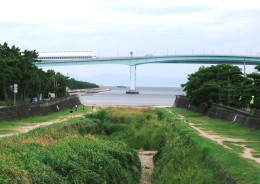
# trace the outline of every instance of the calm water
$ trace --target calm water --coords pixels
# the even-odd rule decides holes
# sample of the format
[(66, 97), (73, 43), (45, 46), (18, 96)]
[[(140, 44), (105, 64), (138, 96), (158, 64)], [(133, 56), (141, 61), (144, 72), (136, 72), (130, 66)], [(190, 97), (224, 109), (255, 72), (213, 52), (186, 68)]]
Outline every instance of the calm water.
[(182, 88), (176, 87), (138, 87), (137, 90), (140, 93), (136, 95), (132, 94), (126, 94), (127, 88), (109, 87), (105, 87), (103, 88), (110, 89), (110, 91), (102, 92), (80, 97), (81, 101), (83, 104), (92, 105), (116, 105), (139, 106), (172, 106), (174, 102), (176, 95), (180, 95), (184, 94)]

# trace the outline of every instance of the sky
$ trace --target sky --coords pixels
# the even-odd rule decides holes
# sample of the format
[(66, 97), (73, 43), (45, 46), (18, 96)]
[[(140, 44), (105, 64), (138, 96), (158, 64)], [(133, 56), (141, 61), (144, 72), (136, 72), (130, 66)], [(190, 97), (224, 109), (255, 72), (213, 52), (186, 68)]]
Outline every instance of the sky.
[[(241, 0), (232, 1), (222, 0), (116, 0), (46, 0), (42, 1), (30, 0), (9, 0), (1, 2), (0, 11), (0, 43), (8, 42), (9, 46), (14, 45), (23, 50), (35, 50), (39, 52), (74, 51), (93, 51), (99, 57), (129, 56), (131, 50), (134, 56), (143, 56), (147, 54), (160, 55), (181, 55), (204, 54), (260, 56), (260, 0), (254, 0), (247, 1)], [(73, 78), (108, 86), (117, 85), (129, 86), (129, 66), (121, 65), (85, 65), (79, 66), (44, 68), (44, 70), (51, 69)], [(188, 74), (196, 72), (201, 65), (175, 64), (149, 64), (137, 66), (137, 86), (179, 86), (187, 81)], [(246, 66), (246, 73), (254, 72), (254, 66)]]

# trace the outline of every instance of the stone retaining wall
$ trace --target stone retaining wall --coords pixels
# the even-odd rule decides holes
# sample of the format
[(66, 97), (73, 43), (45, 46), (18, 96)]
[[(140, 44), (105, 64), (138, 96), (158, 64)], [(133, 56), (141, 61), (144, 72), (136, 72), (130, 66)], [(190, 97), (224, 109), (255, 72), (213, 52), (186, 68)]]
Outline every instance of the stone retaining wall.
[(62, 110), (73, 107), (76, 105), (82, 104), (81, 103), (77, 95), (72, 95), (74, 96), (70, 96), (57, 99), (49, 101), (42, 102), (21, 106), (15, 106), (5, 107), (0, 109), (0, 122), (14, 120), (22, 119), (25, 118), (40, 115), (45, 115)]
[(236, 109), (222, 105), (217, 104), (213, 104), (209, 107), (208, 105), (202, 105), (198, 106), (190, 105), (188, 98), (185, 96), (176, 96), (176, 99), (174, 105), (177, 107), (185, 108), (195, 112), (201, 113), (213, 118), (226, 120), (228, 121), (232, 121), (246, 126), (251, 128), (260, 129), (260, 110), (254, 110), (253, 114), (246, 112)]

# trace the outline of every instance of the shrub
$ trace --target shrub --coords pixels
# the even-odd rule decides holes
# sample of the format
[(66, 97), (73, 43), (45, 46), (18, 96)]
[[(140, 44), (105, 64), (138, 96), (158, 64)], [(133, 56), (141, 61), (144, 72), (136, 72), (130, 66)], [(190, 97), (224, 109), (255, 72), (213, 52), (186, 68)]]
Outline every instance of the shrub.
[(51, 149), (47, 152), (51, 154), (46, 154), (41, 159), (44, 163), (48, 165), (60, 175), (66, 177), (69, 182), (73, 182), (78, 181), (85, 183), (138, 183), (140, 178), (140, 164), (138, 156), (135, 151), (118, 142), (103, 141), (96, 141), (80, 138), (73, 140), (67, 140), (50, 148)]
[(91, 140), (84, 138), (76, 138), (72, 139), (65, 139), (47, 147), (32, 143), (18, 146), (12, 150), (5, 150), (10, 153), (6, 156), (2, 155), (0, 165), (0, 179), (1, 183), (130, 183), (128, 184), (139, 183), (141, 167), (138, 156), (135, 150), (131, 149), (124, 144), (119, 142), (106, 141), (102, 140)]
[(100, 109), (102, 110), (98, 110), (97, 112), (89, 114), (86, 115), (86, 118), (93, 119), (97, 119), (101, 121), (102, 122), (104, 122), (109, 116), (108, 112), (104, 109)]
[(79, 122), (78, 123), (78, 130), (81, 135), (90, 134), (94, 134), (101, 133), (103, 131), (103, 127), (102, 122), (98, 119), (92, 119), (94, 120), (88, 119), (84, 119), (83, 121)]
[(158, 120), (163, 120), (164, 118), (163, 112), (158, 109), (157, 108), (156, 112)]
[[(161, 120), (159, 120), (153, 110), (149, 109), (141, 110), (126, 109), (110, 108), (106, 108), (108, 109), (103, 109), (97, 112), (87, 116), (87, 119), (79, 123), (80, 129), (79, 131), (82, 135), (91, 133), (96, 134), (109, 135), (109, 139), (122, 141), (126, 143), (131, 147), (135, 149), (156, 150), (165, 145), (169, 138), (171, 127), (165, 126), (166, 124), (162, 114), (159, 113)], [(136, 116), (133, 112), (137, 112)]]

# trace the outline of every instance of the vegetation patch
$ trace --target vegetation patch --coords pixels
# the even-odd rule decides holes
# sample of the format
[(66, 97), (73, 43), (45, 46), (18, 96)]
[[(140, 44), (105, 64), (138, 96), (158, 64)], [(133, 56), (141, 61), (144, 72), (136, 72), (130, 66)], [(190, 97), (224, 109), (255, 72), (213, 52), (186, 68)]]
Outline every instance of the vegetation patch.
[(99, 136), (106, 137), (106, 139), (119, 140), (124, 142), (132, 148), (137, 149), (152, 150), (156, 150), (164, 145), (171, 139), (170, 135), (171, 131), (168, 126), (166, 121), (161, 119), (156, 112), (152, 109), (134, 109), (130, 108), (126, 109), (116, 108), (109, 108), (100, 110), (96, 113), (90, 114), (86, 116), (85, 123), (80, 123), (80, 132), (84, 135), (89, 133), (96, 134)]
[[(6, 122), (0, 122), (0, 135), (2, 135), (10, 133), (17, 133), (18, 129), (19, 129), (22, 127), (34, 125), (41, 123), (52, 121), (56, 121), (59, 122), (64, 121), (65, 124), (72, 123), (73, 123), (79, 120), (79, 118), (71, 118), (69, 116), (69, 109), (65, 109), (67, 110), (63, 110), (56, 112), (52, 113), (46, 116), (36, 116), (23, 119), (19, 120), (10, 121)], [(83, 116), (84, 113), (89, 113), (91, 109), (91, 107), (85, 107), (85, 109), (83, 112), (81, 104), (78, 107), (78, 111), (74, 111), (74, 113), (75, 117), (78, 117)], [(58, 124), (57, 126), (64, 126), (59, 123)]]
[[(26, 147), (22, 146), (15, 149), (16, 153), (12, 155), (15, 159), (10, 159), (6, 158), (1, 160), (1, 168), (5, 168), (1, 171), (0, 178), (1, 183), (11, 183), (14, 181), (20, 182), (29, 181), (33, 183), (49, 183), (47, 182), (56, 183), (106, 183), (104, 182), (113, 183), (138, 183), (140, 169), (138, 169), (139, 164), (136, 153), (134, 152), (123, 144), (118, 142), (102, 141), (94, 141), (82, 138), (80, 138), (73, 140), (64, 140), (58, 144), (54, 144), (49, 147), (45, 147), (35, 144), (28, 144)], [(4, 169), (7, 171), (14, 171), (12, 172), (4, 172)]]
[(88, 124), (89, 122), (82, 121), (68, 125), (53, 125), (36, 129), (27, 133), (1, 139), (0, 142), (0, 171), (0, 183), (132, 183), (139, 183), (141, 170), (141, 167), (137, 152), (121, 142), (96, 138), (89, 133), (83, 135), (81, 131), (82, 127), (87, 127), (80, 123), (84, 122)]
[(238, 66), (234, 66), (229, 64), (219, 64), (207, 67), (201, 66), (198, 71), (188, 76), (188, 81), (187, 83), (180, 85), (184, 88), (191, 104), (198, 105), (208, 103), (206, 104), (216, 103), (234, 107), (246, 110), (249, 106), (251, 110), (254, 108), (260, 109), (260, 90), (259, 86), (260, 82), (260, 64), (255, 67), (256, 71), (245, 76), (242, 71)]
[[(258, 183), (260, 179), (259, 166), (248, 159), (243, 159), (235, 152), (242, 152), (241, 147), (237, 146), (238, 142), (223, 142), (233, 150), (226, 149), (219, 145), (198, 135), (198, 133), (185, 122), (190, 121), (206, 131), (221, 132), (222, 127), (227, 128), (225, 123), (215, 121), (185, 110), (173, 108), (169, 109), (131, 108), (104, 108), (87, 114), (82, 118), (71, 118), (70, 121), (36, 129), (27, 133), (0, 139), (0, 183), (139, 183), (141, 170), (140, 161), (136, 150), (158, 150), (153, 159), (155, 167), (152, 177), (152, 183), (234, 183), (238, 181), (242, 183)], [(247, 147), (254, 148), (254, 132), (241, 131), (241, 139), (249, 138), (250, 142), (243, 142)], [(228, 132), (235, 138), (239, 131), (231, 125), (234, 130)], [(168, 110), (180, 115), (174, 117)], [(253, 154), (259, 155), (258, 148)]]
[[(197, 144), (187, 132), (178, 128), (176, 122), (172, 123), (172, 120), (166, 114), (164, 109), (159, 109), (155, 110), (151, 109), (139, 109), (137, 115), (128, 112), (128, 109), (112, 108), (107, 108), (88, 115), (84, 121), (79, 124), (80, 133), (84, 135), (90, 132), (96, 135), (96, 136), (111, 140), (119, 140), (124, 142), (136, 149), (155, 149), (159, 151), (154, 157), (155, 166), (152, 183), (230, 183), (235, 181), (210, 155), (207, 149)], [(130, 107), (129, 111), (134, 111)], [(124, 112), (126, 112), (127, 116), (124, 116)]]
[[(217, 119), (213, 119), (206, 116), (197, 117), (193, 115), (199, 114), (183, 109), (179, 108), (176, 108), (172, 109), (175, 113), (182, 114), (186, 119), (190, 121), (197, 127), (211, 134), (218, 135), (225, 137), (234, 138), (244, 140), (242, 143), (247, 147), (252, 148), (257, 152), (260, 152), (260, 130), (249, 128), (246, 127), (237, 123), (231, 122), (226, 121)], [(233, 146), (236, 146), (237, 142), (231, 142), (227, 143), (229, 145), (233, 144)], [(238, 152), (241, 153), (243, 152)]]
[[(193, 140), (191, 136), (188, 132), (184, 130), (179, 128), (178, 124), (182, 121), (178, 119), (174, 119), (173, 123), (169, 123), (173, 128), (172, 134), (172, 138), (170, 142), (160, 149), (158, 151), (154, 158), (155, 167), (153, 177), (153, 183), (217, 183), (231, 183), (235, 180), (228, 175), (225, 175), (220, 165), (212, 159), (207, 149), (199, 144)], [(168, 115), (169, 120), (172, 122), (172, 118), (170, 119)], [(167, 114), (164, 112), (166, 116)]]
[[(260, 183), (260, 166), (257, 162), (248, 159), (242, 158), (243, 149), (238, 145), (244, 145), (249, 148), (252, 148), (256, 150), (253, 154), (258, 153), (259, 147), (259, 131), (255, 130), (245, 127), (240, 126), (231, 122), (216, 120), (206, 117), (197, 117), (195, 116), (197, 113), (192, 112), (185, 109), (172, 108), (168, 110), (179, 116), (174, 116), (167, 111), (167, 109), (164, 109), (165, 115), (173, 121), (176, 127), (181, 134), (189, 137), (191, 143), (198, 147), (203, 156), (201, 161), (206, 165), (212, 170), (213, 170), (216, 176), (218, 181), (223, 183), (230, 182), (236, 182), (236, 180), (240, 183)], [(209, 131), (215, 135), (219, 135), (236, 138), (243, 140), (245, 140), (241, 143), (235, 142), (225, 142), (223, 143), (231, 149), (225, 148), (217, 143), (199, 136), (197, 131), (190, 127), (186, 122), (192, 122), (197, 128), (197, 123), (204, 131)], [(180, 116), (184, 117), (186, 119), (179, 119)], [(185, 145), (188, 147), (194, 147), (189, 145)]]

